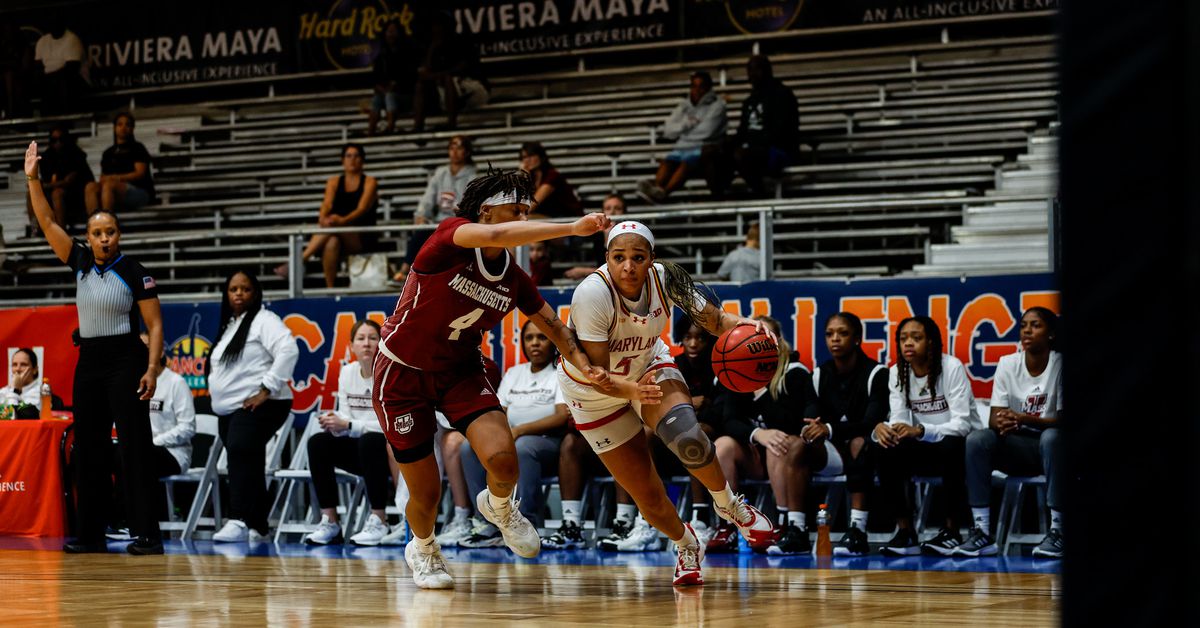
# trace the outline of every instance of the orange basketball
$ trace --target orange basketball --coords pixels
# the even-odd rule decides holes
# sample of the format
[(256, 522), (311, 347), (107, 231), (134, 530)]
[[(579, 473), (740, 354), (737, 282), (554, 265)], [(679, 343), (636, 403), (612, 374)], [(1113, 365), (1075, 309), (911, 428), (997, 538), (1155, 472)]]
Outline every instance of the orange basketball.
[(712, 351), (712, 366), (719, 383), (732, 391), (745, 393), (754, 391), (767, 385), (775, 374), (778, 362), (778, 345), (767, 335), (757, 331), (755, 327), (750, 325), (739, 325), (722, 334), (716, 342)]

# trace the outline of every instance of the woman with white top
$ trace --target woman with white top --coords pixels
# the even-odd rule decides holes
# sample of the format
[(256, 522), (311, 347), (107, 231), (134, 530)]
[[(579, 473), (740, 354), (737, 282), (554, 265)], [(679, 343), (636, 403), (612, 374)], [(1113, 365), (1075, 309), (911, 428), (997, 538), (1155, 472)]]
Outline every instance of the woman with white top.
[(965, 542), (956, 549), (955, 554), (965, 556), (995, 555), (998, 548), (990, 532), (991, 474), (995, 468), (1011, 475), (1026, 476), (1046, 475), (1048, 488), (1046, 501), (1051, 513), (1050, 532), (1033, 551), (1034, 557), (1061, 558), (1063, 551), (1062, 530), (1061, 473), (1058, 467), (1058, 425), (1063, 413), (1062, 392), (1062, 356), (1055, 350), (1058, 316), (1046, 308), (1034, 307), (1025, 312), (1020, 321), (1020, 341), (1022, 351), (1002, 357), (996, 370), (990, 407), (989, 429), (972, 432), (966, 441), (966, 483), (973, 520), (972, 530)]
[[(520, 470), (517, 491), (521, 499), (519, 509), (535, 526), (542, 526), (542, 510), (545, 504), (541, 483), (543, 478), (556, 475), (560, 445), (570, 413), (561, 392), (554, 363), (559, 354), (550, 339), (529, 320), (521, 329), (521, 350), (527, 361), (511, 367), (504, 373), (497, 394), (508, 421), (514, 441)], [(486, 487), (486, 471), (468, 442), (461, 444), (460, 455), (470, 494), (477, 494)], [(504, 541), (498, 528), (485, 521), (459, 544), (465, 547), (504, 547)]]
[[(156, 369), (157, 386), (150, 402), (150, 414), (153, 449), (150, 461), (155, 478), (177, 474), (189, 468), (192, 451), (192, 440), (196, 431), (196, 422), (193, 395), (187, 382), (179, 375), (166, 367), (165, 354)], [(143, 332), (140, 337), (149, 347), (150, 337)]]
[(256, 276), (248, 271), (235, 271), (225, 282), (222, 299), (218, 339), (209, 357), (209, 387), (213, 411), (219, 418), (219, 433), (227, 451), (230, 491), (230, 520), (212, 537), (215, 542), (236, 542), (259, 539), (267, 534), (267, 498), (264, 480), (266, 463), (265, 446), (289, 415), (292, 402), (290, 382), (299, 352), (294, 338), (279, 316), (263, 307), (261, 286)]
[(733, 492), (715, 456), (713, 444), (700, 426), (687, 384), (661, 338), (675, 306), (716, 337), (738, 325), (751, 325), (773, 337), (764, 323), (728, 314), (698, 291), (690, 275), (676, 264), (656, 262), (653, 232), (641, 222), (627, 221), (616, 224), (606, 237), (607, 263), (580, 282), (572, 297), (570, 321), (591, 364), (606, 366), (612, 379), (609, 386), (592, 385), (573, 364), (561, 364), (558, 378), (576, 425), (619, 484), (629, 491), (644, 519), (676, 544), (677, 560), (673, 585), (702, 585), (702, 563), (704, 549), (691, 526), (681, 520), (651, 462), (649, 442), (642, 426), (649, 426), (696, 479), (710, 492), (717, 515), (734, 524), (753, 547), (766, 547), (775, 537), (772, 523), (762, 513)]
[[(956, 521), (965, 501), (964, 468), (964, 443), (969, 432), (982, 427), (965, 367), (958, 359), (943, 352), (943, 341), (938, 325), (928, 316), (905, 318), (897, 327), (896, 344), (901, 354), (889, 372), (890, 412), (888, 422), (877, 424), (871, 438), (882, 447), (878, 466), (882, 493), (897, 515), (898, 531), (882, 551), (886, 554), (899, 556), (920, 554), (922, 550), (948, 556), (962, 540)], [(913, 526), (908, 486), (913, 475), (940, 476), (946, 497), (946, 525), (932, 540), (920, 544)]]
[(11, 367), (9, 385), (0, 389), (0, 406), (16, 406), (20, 404), (30, 404), (41, 410), (41, 379), (39, 375), (38, 362), (35, 352), (29, 348), (19, 348), (13, 354), (11, 361)]
[(379, 323), (369, 320), (358, 320), (351, 329), (351, 350), (356, 360), (343, 366), (339, 375), (336, 411), (323, 413), (317, 418), (323, 430), (311, 436), (307, 442), (309, 466), (322, 515), (318, 528), (304, 539), (307, 544), (323, 545), (342, 542), (342, 532), (337, 513), (338, 494), (335, 467), (363, 477), (372, 514), (361, 531), (349, 539), (354, 545), (377, 546), (388, 533), (386, 509), (389, 498), (391, 472), (388, 462), (390, 450), (372, 406), (373, 365), (381, 336)]

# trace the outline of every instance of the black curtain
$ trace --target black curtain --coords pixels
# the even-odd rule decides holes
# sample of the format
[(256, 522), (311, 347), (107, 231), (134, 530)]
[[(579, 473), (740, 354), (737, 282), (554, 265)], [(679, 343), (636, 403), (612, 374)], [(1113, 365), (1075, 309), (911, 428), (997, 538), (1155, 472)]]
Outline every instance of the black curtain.
[(1198, 588), (1200, 424), (1196, 391), (1200, 388), (1200, 307), (1200, 207), (1197, 120), (1199, 116), (1197, 4), (1184, 0), (1067, 0), (1061, 10), (1062, 127), (1060, 148), (1063, 266), (1066, 413), (1064, 420), (1065, 462), (1070, 480), (1065, 489), (1064, 625), (1077, 626), (1200, 625), (1200, 607), (1191, 601)]

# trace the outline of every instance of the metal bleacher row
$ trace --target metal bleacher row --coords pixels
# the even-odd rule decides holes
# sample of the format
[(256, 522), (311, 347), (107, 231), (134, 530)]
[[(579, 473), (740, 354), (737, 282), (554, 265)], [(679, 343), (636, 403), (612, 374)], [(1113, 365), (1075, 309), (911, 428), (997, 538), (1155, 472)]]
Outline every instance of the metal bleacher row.
[[(540, 141), (592, 211), (610, 191), (625, 194), (632, 212), (655, 228), (660, 256), (684, 264), (702, 278), (711, 279), (724, 254), (741, 243), (749, 220), (771, 220), (773, 277), (843, 276), (1045, 269), (1048, 202), (1052, 194), (1044, 169), (1052, 167), (1058, 81), (1052, 35), (1022, 35), (771, 55), (777, 75), (793, 90), (800, 104), (803, 157), (774, 182), (770, 198), (712, 201), (699, 178), (691, 181), (663, 206), (649, 206), (634, 195), (637, 181), (653, 175), (656, 158), (670, 149), (654, 130), (686, 92), (687, 73), (705, 68), (718, 77), (717, 92), (728, 100), (731, 133), (749, 87), (744, 75), (745, 54), (677, 63), (496, 77), (490, 104), (461, 116), (459, 132), (473, 136), (479, 166), (515, 167), (520, 142)], [(123, 248), (155, 272), (165, 299), (188, 299), (214, 293), (232, 267), (255, 267), (269, 296), (283, 294), (288, 285), (270, 271), (288, 258), (289, 248), (313, 232), (325, 178), (340, 172), (339, 146), (350, 139), (367, 146), (367, 172), (380, 180), (381, 246), (395, 264), (403, 256), (414, 208), (433, 169), (445, 162), (446, 131), (362, 138), (364, 89), (193, 103), (154, 117), (153, 110), (138, 109), (140, 139), (154, 132), (160, 140), (154, 165), (159, 204), (122, 214)], [(0, 271), (0, 298), (14, 303), (68, 300), (74, 283), (41, 242), (9, 241), (5, 269)], [(0, 125), (0, 164), (16, 164), (32, 135), (26, 127)], [(970, 254), (978, 246), (1022, 252), (991, 263)], [(1029, 250), (988, 243), (994, 233), (1032, 241)], [(97, 134), (106, 138), (109, 114), (87, 118)], [(305, 268), (305, 285), (321, 285), (318, 261)], [(564, 258), (555, 265), (569, 267), (576, 261)]]

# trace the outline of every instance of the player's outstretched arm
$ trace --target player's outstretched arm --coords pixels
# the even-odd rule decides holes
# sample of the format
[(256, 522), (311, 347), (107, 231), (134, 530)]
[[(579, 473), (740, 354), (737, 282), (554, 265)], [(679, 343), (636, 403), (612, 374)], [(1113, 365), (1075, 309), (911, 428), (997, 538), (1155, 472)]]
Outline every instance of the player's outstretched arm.
[(773, 331), (762, 320), (756, 320), (734, 315), (719, 308), (711, 303), (707, 303), (703, 309), (700, 316), (695, 319), (697, 323), (715, 336), (720, 336), (725, 332), (737, 326), (744, 325), (754, 326), (756, 330), (769, 336), (775, 343), (779, 342)]
[(453, 240), (456, 245), (466, 248), (512, 247), (521, 246), (540, 241), (571, 236), (587, 237), (606, 228), (612, 223), (604, 213), (597, 212), (582, 217), (572, 223), (530, 222), (521, 220), (496, 224), (487, 224), (477, 223), (465, 224), (455, 230)]

